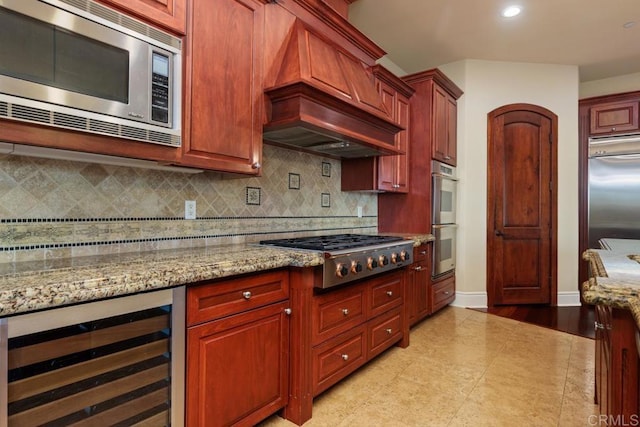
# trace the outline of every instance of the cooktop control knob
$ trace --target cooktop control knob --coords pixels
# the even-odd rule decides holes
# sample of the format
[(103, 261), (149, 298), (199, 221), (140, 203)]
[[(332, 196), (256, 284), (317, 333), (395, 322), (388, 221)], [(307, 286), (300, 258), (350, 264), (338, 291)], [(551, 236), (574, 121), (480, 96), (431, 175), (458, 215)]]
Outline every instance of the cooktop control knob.
[(380, 255), (379, 258), (379, 265), (381, 266), (385, 266), (389, 264), (389, 260), (386, 255)]
[(396, 264), (398, 257), (398, 256), (395, 252), (391, 254), (391, 262), (392, 264)]
[(361, 272), (362, 272), (363, 268), (360, 262), (358, 261), (352, 261), (351, 266), (351, 271), (353, 274), (357, 274)]
[(406, 250), (402, 250), (400, 254), (400, 258), (402, 261), (406, 261), (410, 260), (410, 254)]
[(368, 257), (367, 262), (367, 269), (369, 270), (373, 270), (373, 269), (378, 267), (378, 263), (377, 260), (372, 257)]
[(348, 275), (349, 274), (349, 270), (347, 266), (341, 263), (338, 263), (336, 269), (336, 276), (340, 278), (342, 278)]

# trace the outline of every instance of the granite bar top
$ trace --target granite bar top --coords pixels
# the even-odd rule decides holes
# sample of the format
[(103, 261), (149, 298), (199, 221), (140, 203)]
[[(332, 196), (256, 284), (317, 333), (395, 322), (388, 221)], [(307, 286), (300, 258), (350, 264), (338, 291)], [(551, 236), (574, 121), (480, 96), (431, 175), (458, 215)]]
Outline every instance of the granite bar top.
[(602, 304), (631, 311), (639, 329), (640, 327), (640, 246), (636, 240), (635, 246), (633, 242), (623, 242), (616, 248), (609, 250), (602, 250), (588, 249), (583, 255), (583, 259), (589, 262), (590, 273), (592, 277), (582, 285), (582, 294), (585, 302), (592, 304)]
[[(325, 263), (321, 252), (270, 247), (254, 243), (194, 248), (48, 260), (41, 262), (29, 262), (0, 264), (0, 318), (45, 309), (167, 288), (220, 278), (283, 267), (313, 267)], [(413, 240), (416, 246), (433, 240), (433, 235), (402, 235), (407, 239)]]

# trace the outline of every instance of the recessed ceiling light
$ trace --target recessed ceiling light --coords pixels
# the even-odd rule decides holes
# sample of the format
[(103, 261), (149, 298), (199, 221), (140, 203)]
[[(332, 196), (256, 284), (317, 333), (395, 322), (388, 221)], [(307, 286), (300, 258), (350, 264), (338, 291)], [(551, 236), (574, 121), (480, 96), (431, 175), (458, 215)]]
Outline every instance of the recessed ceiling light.
[(636, 25), (636, 21), (630, 21), (625, 23), (624, 22), (623, 27), (626, 29), (634, 27)]
[(520, 14), (522, 10), (520, 6), (514, 6), (509, 6), (502, 10), (502, 16), (507, 18), (514, 17)]

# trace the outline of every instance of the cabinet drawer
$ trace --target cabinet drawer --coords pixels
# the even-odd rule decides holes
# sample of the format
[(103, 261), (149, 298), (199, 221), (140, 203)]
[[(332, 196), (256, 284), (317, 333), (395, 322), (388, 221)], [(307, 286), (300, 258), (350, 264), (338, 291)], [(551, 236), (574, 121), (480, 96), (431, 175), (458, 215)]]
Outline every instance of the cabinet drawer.
[(425, 261), (428, 259), (429, 250), (429, 246), (428, 244), (424, 244), (417, 247), (414, 247), (413, 256), (413, 260), (414, 262)]
[(401, 309), (397, 308), (373, 320), (368, 323), (368, 359), (373, 357), (380, 353), (402, 338), (402, 332)]
[(366, 362), (366, 329), (364, 324), (327, 342), (313, 349), (313, 395), (315, 396), (343, 378)]
[(594, 135), (603, 134), (610, 134), (630, 132), (640, 130), (639, 121), (639, 101), (624, 101), (622, 102), (615, 102), (597, 105), (591, 108), (590, 113), (590, 134)]
[(443, 280), (440, 282), (433, 283), (431, 292), (432, 300), (432, 313), (433, 313), (447, 305), (452, 302), (455, 298), (455, 276), (452, 276)]
[(401, 305), (403, 300), (403, 286), (402, 275), (399, 271), (392, 274), (372, 280), (370, 287), (371, 297), (370, 296), (371, 312), (371, 317), (376, 316), (394, 307)]
[(362, 323), (366, 320), (365, 303), (365, 295), (363, 286), (356, 285), (344, 289), (327, 293), (314, 298), (312, 319), (313, 327), (313, 344), (318, 344), (327, 339), (350, 329)]
[(287, 299), (289, 294), (288, 272), (284, 270), (277, 270), (233, 279), (216, 281), (187, 287), (187, 325), (189, 326), (259, 307), (275, 302)]

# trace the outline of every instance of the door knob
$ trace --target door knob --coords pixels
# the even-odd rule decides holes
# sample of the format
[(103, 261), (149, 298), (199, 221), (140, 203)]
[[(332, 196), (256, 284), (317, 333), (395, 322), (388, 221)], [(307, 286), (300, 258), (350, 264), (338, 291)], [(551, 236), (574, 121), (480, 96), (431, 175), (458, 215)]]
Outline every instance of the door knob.
[(499, 230), (496, 229), (495, 231), (495, 235), (498, 236), (503, 236), (503, 233)]

